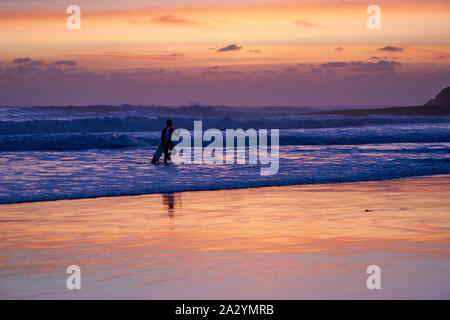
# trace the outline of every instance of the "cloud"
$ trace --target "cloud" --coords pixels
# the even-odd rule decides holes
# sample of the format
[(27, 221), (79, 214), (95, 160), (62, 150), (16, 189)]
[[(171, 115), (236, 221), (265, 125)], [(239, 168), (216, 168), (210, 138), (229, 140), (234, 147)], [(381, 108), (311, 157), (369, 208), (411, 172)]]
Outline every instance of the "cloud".
[(53, 76), (64, 75), (66, 71), (55, 67), (51, 67), (44, 70), (39, 70), (39, 73), (40, 71), (42, 75), (47, 76), (51, 75)]
[(81, 67), (71, 67), (73, 68), (68, 68), (63, 71), (67, 72), (74, 72), (86, 70), (85, 68)]
[(401, 63), (400, 63), (393, 61), (389, 61), (381, 60), (375, 63), (369, 62), (368, 63), (362, 62), (352, 62), (351, 65), (351, 71), (370, 72), (384, 72), (388, 71), (390, 72), (395, 70), (395, 67), (401, 66)]
[(137, 61), (141, 60), (146, 61), (179, 61), (182, 59), (179, 59), (185, 56), (183, 53), (166, 53), (151, 55), (144, 55), (138, 56), (130, 55), (122, 53), (114, 52), (110, 53), (93, 55), (88, 57), (101, 58), (108, 58), (126, 60), (133, 60)]
[(222, 73), (217, 70), (221, 69), (221, 67), (219, 66), (210, 66), (212, 67), (207, 67), (202, 73), (202, 74), (207, 75), (217, 75)]
[(285, 73), (294, 73), (298, 72), (298, 69), (296, 67), (292, 66), (287, 66), (284, 70)]
[(30, 58), (17, 58), (13, 60), (12, 63), (15, 64), (19, 64), (28, 63), (32, 62), (32, 59)]
[(44, 61), (38, 60), (34, 60), (28, 63), (27, 64), (27, 65), (32, 66), (40, 66), (45, 64)]
[(349, 66), (349, 64), (344, 62), (329, 62), (319, 65), (324, 68), (340, 68)]
[(299, 20), (295, 20), (293, 23), (300, 26), (311, 28), (319, 28), (320, 26), (316, 24), (308, 22), (306, 19), (303, 19)]
[(25, 76), (33, 74), (40, 72), (40, 70), (39, 69), (34, 67), (26, 66), (21, 65), (21, 66), (6, 69), (5, 72), (8, 76), (13, 77), (21, 76)]
[(182, 53), (169, 53), (167, 54), (162, 54), (159, 56), (174, 57), (180, 57), (185, 55)]
[(253, 50), (248, 50), (249, 53), (262, 53), (262, 51), (257, 49), (251, 49)]
[(230, 70), (228, 71), (224, 72), (227, 74), (242, 74), (243, 72), (242, 71)]
[(342, 51), (345, 50), (341, 47), (337, 47), (333, 50), (338, 51)]
[(157, 69), (141, 68), (136, 68), (135, 71), (134, 71), (130, 74), (134, 76), (145, 77), (158, 75), (156, 76), (163, 76), (168, 74), (164, 68)]
[(226, 46), (218, 49), (217, 52), (221, 52), (238, 51), (242, 49), (242, 47), (240, 46), (235, 44), (231, 44), (231, 45)]
[(310, 67), (309, 71), (307, 71), (307, 73), (312, 74), (317, 74), (321, 73), (321, 70), (318, 68), (311, 66)]
[(193, 26), (198, 26), (202, 25), (202, 24), (196, 21), (188, 19), (177, 17), (173, 15), (169, 14), (161, 16), (155, 17), (145, 21), (139, 21), (131, 20), (132, 23), (141, 24), (149, 23), (156, 24), (176, 25)]
[(365, 62), (361, 61), (347, 62), (329, 62), (321, 64), (319, 66), (326, 69), (340, 68), (340, 70), (350, 71), (365, 72), (385, 72), (389, 71), (390, 72), (395, 70), (395, 67), (401, 66), (401, 63), (393, 61), (380, 60), (376, 62)]
[(41, 66), (45, 64), (45, 62), (40, 60), (34, 60), (30, 58), (17, 58), (11, 61), (13, 62), (11, 63), (16, 64), (20, 64), (30, 66)]
[(399, 47), (391, 46), (387, 46), (385, 47), (376, 49), (380, 51), (397, 52), (403, 52), (403, 48)]
[[(448, 84), (449, 71), (431, 70), (426, 66), (422, 67), (413, 65), (402, 65), (406, 72), (372, 72), (398, 69), (399, 62), (358, 61), (352, 62), (344, 61), (350, 65), (341, 69), (327, 69), (310, 64), (291, 76), (279, 76), (280, 72), (275, 73), (258, 65), (258, 70), (254, 71), (253, 67), (244, 68), (237, 65), (232, 69), (247, 72), (259, 72), (253, 76), (244, 74), (240, 76), (226, 73), (199, 76), (204, 69), (199, 68), (198, 74), (190, 71), (180, 77), (172, 69), (131, 69), (112, 73), (81, 71), (68, 73), (68, 68), (50, 68), (45, 70), (24, 65), (14, 65), (0, 73), (0, 93), (2, 105), (70, 105), (120, 104), (126, 101), (131, 104), (181, 105), (193, 100), (210, 105), (358, 105), (404, 105), (418, 103), (429, 98), (431, 92)], [(231, 66), (219, 68), (224, 70)]]
[(69, 60), (60, 60), (55, 62), (54, 62), (49, 65), (54, 66), (66, 66), (73, 67), (77, 65), (77, 61)]
[(210, 70), (206, 70), (202, 72), (202, 74), (207, 75), (218, 75), (222, 73), (216, 71)]
[(260, 69), (253, 71), (254, 74), (258, 74), (271, 75), (276, 74), (277, 72), (273, 70), (268, 69), (264, 70), (261, 70)]

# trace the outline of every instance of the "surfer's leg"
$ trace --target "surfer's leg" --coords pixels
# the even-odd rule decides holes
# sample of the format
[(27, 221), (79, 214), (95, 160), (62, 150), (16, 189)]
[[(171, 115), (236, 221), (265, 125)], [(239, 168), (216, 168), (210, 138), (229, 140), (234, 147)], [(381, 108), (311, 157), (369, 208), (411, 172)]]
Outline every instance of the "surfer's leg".
[(168, 150), (166, 147), (164, 150), (164, 164), (167, 164), (169, 159), (170, 159), (169, 152), (168, 154)]
[(163, 147), (160, 142), (159, 144), (152, 159), (151, 163), (158, 163), (161, 155), (163, 151)]
[(158, 150), (157, 150), (154, 155), (152, 159), (151, 163), (154, 164), (159, 162), (159, 158), (160, 154), (158, 156)]

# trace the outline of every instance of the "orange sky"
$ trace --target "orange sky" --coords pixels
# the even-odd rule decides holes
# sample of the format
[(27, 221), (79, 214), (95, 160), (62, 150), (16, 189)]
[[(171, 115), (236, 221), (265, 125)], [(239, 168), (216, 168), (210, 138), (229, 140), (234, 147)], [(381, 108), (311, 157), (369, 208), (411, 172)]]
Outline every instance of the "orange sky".
[[(259, 4), (254, 1), (249, 4), (237, 4), (224, 6), (216, 3), (212, 5), (188, 5), (180, 2), (178, 6), (135, 9), (132, 5), (117, 11), (106, 6), (102, 9), (88, 4), (80, 5), (82, 12), (82, 30), (67, 30), (65, 23), (68, 16), (65, 12), (65, 5), (52, 2), (36, 10), (28, 10), (23, 6), (19, 8), (6, 8), (0, 12), (0, 37), (2, 45), (0, 60), (7, 60), (19, 56), (27, 55), (42, 59), (82, 54), (96, 56), (119, 52), (128, 57), (133, 56), (138, 60), (146, 55), (150, 56), (179, 52), (191, 57), (171, 60), (183, 63), (194, 60), (198, 63), (213, 64), (230, 59), (234, 62), (238, 61), (253, 60), (257, 63), (275, 62), (273, 56), (280, 56), (280, 62), (299, 58), (298, 44), (309, 45), (300, 55), (302, 59), (315, 60), (322, 45), (352, 45), (354, 49), (347, 57), (355, 59), (365, 56), (364, 45), (374, 45), (401, 44), (426, 48), (437, 53), (435, 58), (449, 52), (450, 36), (450, 1), (393, 2), (379, 1), (379, 5), (382, 10), (382, 30), (368, 30), (365, 25), (367, 17), (366, 10), (369, 2), (356, 3), (338, 2), (313, 3)], [(238, 53), (230, 52), (226, 55), (217, 55), (215, 51), (209, 49), (224, 46), (234, 42), (245, 48)], [(413, 49), (408, 58), (431, 59), (420, 52)], [(59, 7), (60, 13), (54, 11)], [(168, 64), (163, 58), (162, 63)]]
[[(371, 71), (374, 67), (371, 63), (391, 64), (379, 70), (386, 71), (395, 69), (397, 74), (410, 75), (428, 72), (450, 72), (450, 1), (375, 1), (381, 9), (381, 30), (370, 30), (366, 27), (367, 7), (375, 2), (357, 1), (304, 1), (285, 0), (281, 1), (235, 0), (187, 1), (183, 0), (161, 1), (130, 0), (126, 2), (94, 1), (80, 0), (75, 2), (81, 7), (81, 30), (68, 30), (66, 26), (68, 1), (45, 0), (35, 1), (18, 0), (10, 3), (0, 3), (0, 70), (27, 72), (27, 70), (15, 70), (20, 65), (14, 61), (18, 58), (28, 58), (31, 62), (20, 66), (33, 66), (38, 73), (49, 67), (72, 67), (96, 73), (129, 72), (142, 68), (161, 69), (192, 75), (210, 76), (215, 73), (210, 69), (219, 66), (227, 72), (244, 71), (250, 73), (269, 71), (282, 72), (287, 69), (308, 66), (308, 71), (315, 72), (315, 66), (332, 62), (364, 62)], [(343, 69), (332, 68), (342, 76), (348, 75)], [(441, 74), (439, 84), (448, 77)]]

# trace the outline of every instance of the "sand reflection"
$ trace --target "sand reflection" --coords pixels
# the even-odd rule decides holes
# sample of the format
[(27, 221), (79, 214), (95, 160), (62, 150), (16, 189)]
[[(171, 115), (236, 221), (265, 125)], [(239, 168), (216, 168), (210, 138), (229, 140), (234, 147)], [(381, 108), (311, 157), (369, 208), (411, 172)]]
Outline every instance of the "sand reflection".
[(163, 193), (162, 196), (162, 201), (163, 205), (167, 208), (167, 212), (170, 219), (175, 217), (175, 211), (176, 207), (181, 207), (181, 194), (177, 193)]
[(448, 275), (450, 268), (450, 218), (447, 211), (450, 206), (450, 178), (446, 176), (429, 178), (323, 185), (176, 193), (7, 205), (0, 206), (0, 297), (64, 297), (65, 268), (71, 264), (79, 264), (89, 284), (79, 297), (154, 298), (313, 298), (375, 297), (364, 286), (366, 265), (377, 264), (386, 270), (383, 278), (391, 284), (378, 297), (450, 297)]

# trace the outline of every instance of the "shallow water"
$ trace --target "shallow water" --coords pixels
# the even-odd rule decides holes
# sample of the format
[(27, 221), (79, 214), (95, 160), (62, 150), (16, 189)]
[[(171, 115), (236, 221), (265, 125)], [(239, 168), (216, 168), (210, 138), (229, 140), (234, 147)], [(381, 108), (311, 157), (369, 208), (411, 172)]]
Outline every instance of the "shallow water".
[[(322, 115), (318, 116), (307, 115), (308, 108), (262, 107), (251, 108), (196, 106), (174, 108), (133, 106), (93, 106), (89, 107), (26, 107), (0, 108), (0, 203), (10, 203), (109, 196), (233, 188), (257, 187), (376, 180), (450, 173), (450, 117), (382, 116), (355, 117)], [(202, 165), (152, 166), (150, 162), (160, 138), (160, 131), (168, 117), (173, 119), (175, 128), (185, 128), (191, 130), (195, 120), (202, 120), (203, 130), (210, 128), (227, 129), (280, 129), (279, 171), (273, 176), (261, 176), (262, 164)]]
[(152, 193), (251, 187), (326, 183), (388, 179), (404, 177), (450, 173), (450, 143), (398, 143), (394, 144), (382, 144), (315, 146), (280, 146), (279, 172), (272, 176), (261, 176), (261, 168), (268, 166), (259, 164), (207, 165), (186, 164), (165, 166), (149, 164), (155, 148), (110, 149), (56, 152), (0, 152), (0, 203), (7, 203), (108, 196), (145, 194)]
[[(384, 298), (450, 298), (450, 197), (450, 175), (386, 181), (209, 191), (15, 204), (0, 206), (0, 298), (139, 298), (162, 299), (206, 299), (225, 298), (244, 299), (353, 298), (373, 299)], [(66, 267), (74, 264), (81, 267), (81, 290), (70, 291), (66, 289)], [(377, 264), (381, 269), (381, 290), (368, 290), (366, 286), (366, 267)]]

